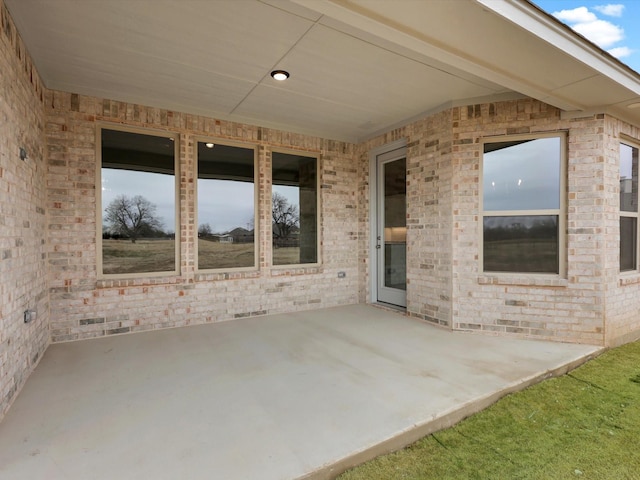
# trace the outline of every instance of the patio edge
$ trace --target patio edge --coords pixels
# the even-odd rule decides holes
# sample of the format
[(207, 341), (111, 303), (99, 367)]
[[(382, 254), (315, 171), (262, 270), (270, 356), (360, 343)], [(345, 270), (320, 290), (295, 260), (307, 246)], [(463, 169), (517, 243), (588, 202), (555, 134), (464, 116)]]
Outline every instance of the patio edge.
[(331, 480), (348, 470), (379, 456), (397, 451), (433, 433), (453, 426), (466, 418), (487, 408), (509, 394), (517, 392), (550, 378), (562, 376), (605, 352), (608, 348), (594, 346), (594, 351), (581, 356), (569, 362), (515, 382), (500, 390), (468, 402), (457, 408), (448, 411), (437, 417), (414, 426), (370, 447), (343, 458), (333, 463), (325, 465), (296, 479), (297, 480)]

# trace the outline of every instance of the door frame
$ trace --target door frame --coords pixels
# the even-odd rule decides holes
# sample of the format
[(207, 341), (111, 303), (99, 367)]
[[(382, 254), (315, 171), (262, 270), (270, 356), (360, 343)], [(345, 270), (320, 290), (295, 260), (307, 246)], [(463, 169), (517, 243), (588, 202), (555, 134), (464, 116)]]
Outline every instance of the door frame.
[(407, 140), (403, 138), (371, 150), (369, 154), (369, 257), (370, 303), (378, 303), (378, 259), (376, 246), (378, 211), (378, 199), (379, 181), (377, 171), (378, 157), (382, 155), (398, 149), (406, 148), (407, 144)]

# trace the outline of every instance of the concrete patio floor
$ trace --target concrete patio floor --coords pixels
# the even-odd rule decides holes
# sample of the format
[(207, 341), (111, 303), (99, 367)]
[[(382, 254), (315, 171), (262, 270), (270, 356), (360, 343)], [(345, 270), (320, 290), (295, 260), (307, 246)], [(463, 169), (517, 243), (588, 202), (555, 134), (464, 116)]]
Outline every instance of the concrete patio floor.
[(302, 478), (330, 478), (352, 464), (400, 446), (484, 408), (505, 393), (523, 388), (551, 374), (562, 374), (598, 352), (600, 347), (522, 340), (448, 332), (396, 313), (363, 304), (314, 311), (252, 318), (223, 323), (51, 345), (0, 426), (0, 478), (13, 480), (164, 479), (288, 480)]

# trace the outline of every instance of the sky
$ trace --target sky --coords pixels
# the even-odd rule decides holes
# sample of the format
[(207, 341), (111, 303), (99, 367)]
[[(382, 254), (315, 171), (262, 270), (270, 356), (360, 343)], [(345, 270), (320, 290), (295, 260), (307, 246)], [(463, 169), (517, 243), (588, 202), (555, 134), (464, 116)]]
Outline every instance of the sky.
[(176, 232), (175, 219), (175, 176), (139, 172), (128, 170), (102, 169), (102, 215), (107, 206), (116, 196), (124, 194), (130, 197), (141, 195), (156, 206), (156, 216), (162, 222), (164, 230), (168, 232)]
[(558, 19), (636, 71), (640, 72), (640, 12), (640, 0), (629, 0), (608, 3), (603, 1), (583, 0), (532, 0), (532, 2)]
[(560, 139), (556, 137), (548, 137), (524, 142), (504, 148), (485, 153), (483, 157), (483, 208), (487, 211), (560, 209)]
[[(208, 223), (214, 233), (225, 233), (238, 227), (252, 229), (251, 220), (254, 215), (254, 184), (246, 182), (207, 180), (198, 179), (198, 225)], [(156, 215), (161, 222), (165, 231), (175, 232), (175, 180), (173, 176), (126, 170), (102, 169), (102, 212), (116, 196), (124, 194), (128, 196), (141, 195), (156, 206)], [(285, 196), (293, 206), (299, 204), (299, 189), (295, 187), (273, 185), (273, 191)]]
[(254, 216), (254, 197), (255, 187), (254, 183), (237, 181), (206, 179), (198, 179), (197, 186), (197, 209), (198, 225), (209, 224), (213, 233), (225, 233), (239, 227), (251, 230)]

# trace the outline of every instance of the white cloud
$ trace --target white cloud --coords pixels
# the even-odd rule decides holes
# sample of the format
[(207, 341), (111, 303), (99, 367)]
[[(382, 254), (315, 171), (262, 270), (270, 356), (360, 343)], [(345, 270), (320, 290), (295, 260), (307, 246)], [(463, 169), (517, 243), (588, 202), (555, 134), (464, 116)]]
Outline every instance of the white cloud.
[(621, 17), (624, 9), (625, 8), (623, 4), (608, 4), (606, 5), (594, 6), (593, 8), (604, 15), (616, 17)]
[(604, 20), (594, 20), (596, 21), (585, 23), (579, 23), (572, 26), (575, 31), (581, 34), (602, 48), (606, 48), (610, 47), (624, 38), (624, 29)]
[(554, 16), (560, 20), (570, 24), (573, 23), (586, 23), (596, 21), (597, 17), (594, 13), (590, 12), (587, 8), (583, 6), (570, 10), (564, 10), (553, 12), (553, 16)]
[(627, 47), (616, 47), (609, 50), (608, 49), (608, 53), (609, 53), (616, 58), (623, 58), (631, 55), (634, 51), (631, 49)]
[[(552, 13), (555, 17), (571, 26), (576, 31), (600, 47), (605, 49), (610, 47), (624, 39), (624, 30), (620, 27), (608, 21), (599, 19), (596, 15), (585, 7), (580, 7), (570, 10), (564, 10)], [(617, 7), (617, 5), (608, 5), (601, 8), (610, 7)], [(609, 10), (618, 11), (614, 8)]]

